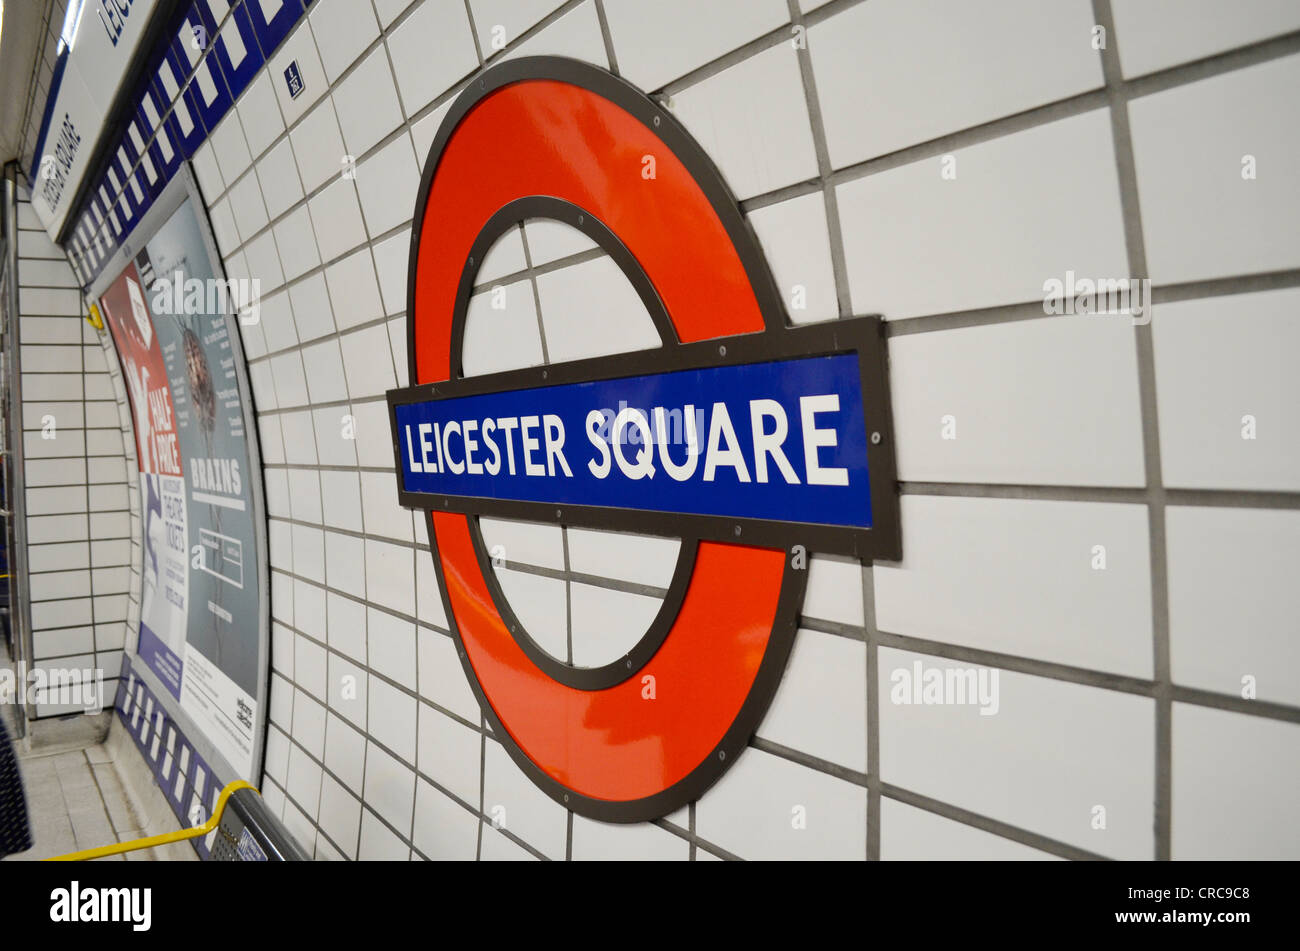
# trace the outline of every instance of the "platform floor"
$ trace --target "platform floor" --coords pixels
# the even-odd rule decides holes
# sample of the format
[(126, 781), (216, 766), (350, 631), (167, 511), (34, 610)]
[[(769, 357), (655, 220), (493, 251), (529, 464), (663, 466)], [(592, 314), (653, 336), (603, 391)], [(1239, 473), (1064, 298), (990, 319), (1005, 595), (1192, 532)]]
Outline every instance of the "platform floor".
[[(29, 851), (7, 857), (6, 861), (36, 860), (149, 835), (146, 815), (138, 797), (133, 795), (104, 738), (110, 715), (69, 717), (35, 723), (28, 739), (17, 741), (14, 728), (15, 706), (0, 705), (7, 732), (13, 741), (25, 787), (34, 846)], [(110, 861), (158, 859), (151, 849), (105, 859)], [(0, 638), (0, 666), (13, 666)]]

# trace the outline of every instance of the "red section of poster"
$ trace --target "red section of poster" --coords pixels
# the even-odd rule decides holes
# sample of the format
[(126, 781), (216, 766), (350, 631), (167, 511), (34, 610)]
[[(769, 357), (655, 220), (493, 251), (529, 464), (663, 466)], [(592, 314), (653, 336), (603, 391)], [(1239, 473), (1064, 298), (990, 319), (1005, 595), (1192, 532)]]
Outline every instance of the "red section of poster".
[(140, 472), (160, 475), (179, 476), (183, 474), (173, 402), (163, 357), (150, 315), (143, 285), (133, 262), (104, 293), (101, 300), (107, 323), (116, 343), (129, 389), (134, 418)]

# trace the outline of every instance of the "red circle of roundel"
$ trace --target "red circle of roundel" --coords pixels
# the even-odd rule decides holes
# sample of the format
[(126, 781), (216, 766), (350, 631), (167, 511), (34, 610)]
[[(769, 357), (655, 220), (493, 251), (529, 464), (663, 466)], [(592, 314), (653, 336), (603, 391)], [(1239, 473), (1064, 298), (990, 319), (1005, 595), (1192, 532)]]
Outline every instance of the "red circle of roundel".
[[(442, 383), (459, 369), (457, 324), (464, 321), (467, 260), (492, 215), (518, 200), (542, 195), (568, 202), (602, 222), (628, 250), (658, 294), (679, 343), (771, 331), (779, 322), (775, 288), (752, 234), (715, 168), (683, 128), (639, 91), (603, 70), (572, 60), (534, 56), (492, 68), (453, 105), (436, 138), (424, 171), (412, 237), (408, 299), (411, 384)], [(551, 796), (577, 812), (608, 820), (632, 821), (659, 817), (697, 797), (736, 760), (769, 703), (789, 652), (807, 571), (789, 571), (785, 550), (699, 540), (677, 615), (657, 652), (627, 679), (605, 689), (585, 690), (556, 681), (534, 663), (509, 631), (475, 546), (473, 516), (436, 511), (430, 513), (430, 534), (449, 620), (467, 674), (496, 736), (526, 773)], [(653, 178), (642, 174), (653, 159)]]

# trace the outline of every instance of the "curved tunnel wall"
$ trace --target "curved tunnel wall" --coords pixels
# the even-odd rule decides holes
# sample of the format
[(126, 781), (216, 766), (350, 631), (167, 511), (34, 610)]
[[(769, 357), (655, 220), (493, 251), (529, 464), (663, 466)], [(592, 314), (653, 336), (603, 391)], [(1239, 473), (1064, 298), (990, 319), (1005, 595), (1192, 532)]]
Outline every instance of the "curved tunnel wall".
[[(795, 0), (439, 2), (317, 0), (192, 159), (228, 275), (262, 281), (261, 322), (243, 329), (265, 466), (271, 562), (272, 678), (263, 795), (317, 858), (1110, 857), (1294, 857), (1300, 838), (1289, 794), (1299, 779), (1294, 577), (1300, 566), (1298, 387), (1286, 356), (1300, 344), (1295, 153), (1300, 127), (1284, 100), (1300, 78), (1300, 18), (1271, 6), (1197, 5), (1197, 16), (1137, 2), (964, 4)], [(406, 384), (406, 272), (410, 222), (420, 169), (449, 103), (484, 64), (518, 53), (567, 55), (595, 63), (658, 95), (713, 157), (759, 236), (794, 323), (880, 312), (888, 321), (905, 558), (896, 565), (814, 556), (795, 649), (773, 706), (739, 763), (699, 801), (658, 823), (611, 827), (571, 815), (532, 786), (486, 730), (448, 634), (423, 521), (397, 506), (384, 390)], [(649, 582), (620, 570), (617, 546), (596, 538), (590, 555), (608, 577), (577, 569), (516, 537), (532, 598), (565, 626), (607, 593)], [(1152, 320), (1044, 314), (1048, 283), (1151, 276)], [(910, 703), (909, 677), (948, 667), (999, 671), (997, 710)], [(530, 288), (510, 300), (544, 325), (548, 304), (568, 313), (619, 291), (593, 278), (551, 296)], [(589, 262), (580, 251), (514, 276), (525, 285)], [(511, 341), (485, 336), (483, 360)], [(289, 63), (303, 88), (289, 93)]]
[[(18, 190), (19, 349), (22, 402), (23, 474), (28, 555), (32, 666), (36, 670), (70, 670), (103, 673), (102, 696), (111, 704), (129, 631), (138, 621), (139, 585), (138, 560), (139, 518), (135, 484), (127, 474), (135, 465), (129, 418), (123, 414), (125, 395), (110, 342), (86, 323), (77, 278), (63, 253), (48, 237), (32, 209), (26, 189)], [(83, 711), (85, 704), (41, 690), (27, 715), (35, 720)]]

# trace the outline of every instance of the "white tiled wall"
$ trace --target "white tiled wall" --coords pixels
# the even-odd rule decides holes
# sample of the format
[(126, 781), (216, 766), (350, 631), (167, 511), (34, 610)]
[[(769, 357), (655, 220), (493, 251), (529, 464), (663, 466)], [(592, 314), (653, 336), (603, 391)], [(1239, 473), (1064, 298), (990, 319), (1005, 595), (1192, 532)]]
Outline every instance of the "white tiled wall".
[[(36, 668), (102, 672), (105, 704), (114, 698), (124, 648), (135, 646), (128, 632), (138, 620), (138, 488), (127, 476), (135, 470), (133, 441), (123, 429), (125, 394), (108, 361), (117, 362), (109, 340), (88, 324), (75, 275), (61, 251), (51, 243), (32, 209), (26, 189), (20, 189), (18, 207), (19, 353), (23, 402), (21, 406), (33, 661)], [(48, 702), (39, 697), (32, 714), (38, 718), (82, 711), (85, 705)]]
[[(229, 271), (263, 280), (262, 324), (243, 328), (266, 468), (275, 640), (265, 795), (318, 858), (957, 858), (1297, 856), (1299, 824), (1287, 798), (1299, 757), (1295, 589), (1300, 438), (1295, 421), (1300, 119), (1291, 102), (1300, 72), (1297, 12), (1289, 2), (855, 0), (319, 0), (193, 161)], [(448, 632), (422, 521), (396, 506), (384, 390), (406, 383), (406, 267), (416, 183), (442, 115), (483, 64), (522, 53), (579, 56), (659, 96), (706, 149), (743, 204), (795, 323), (880, 313), (888, 322), (905, 559), (875, 566), (816, 556), (790, 666), (753, 746), (702, 800), (656, 824), (614, 827), (573, 816), (532, 787), (484, 726)], [(483, 266), (466, 333), (465, 370), (476, 373), (660, 344), (615, 268), (561, 229), (535, 223), (502, 239)], [(492, 522), (483, 533), (509, 553), (498, 575), (526, 626), (555, 654), (644, 628), (671, 576), (676, 544)], [(1044, 314), (1045, 281), (1151, 277), (1157, 298), (1153, 322)], [(895, 675), (918, 666), (997, 673), (997, 709), (894, 702)], [(82, 401), (58, 375), (33, 374), (29, 399)], [(67, 568), (54, 521), (44, 569)], [(293, 100), (280, 77), (294, 59), (306, 86)], [(73, 511), (54, 493), (34, 499), (58, 515)]]

